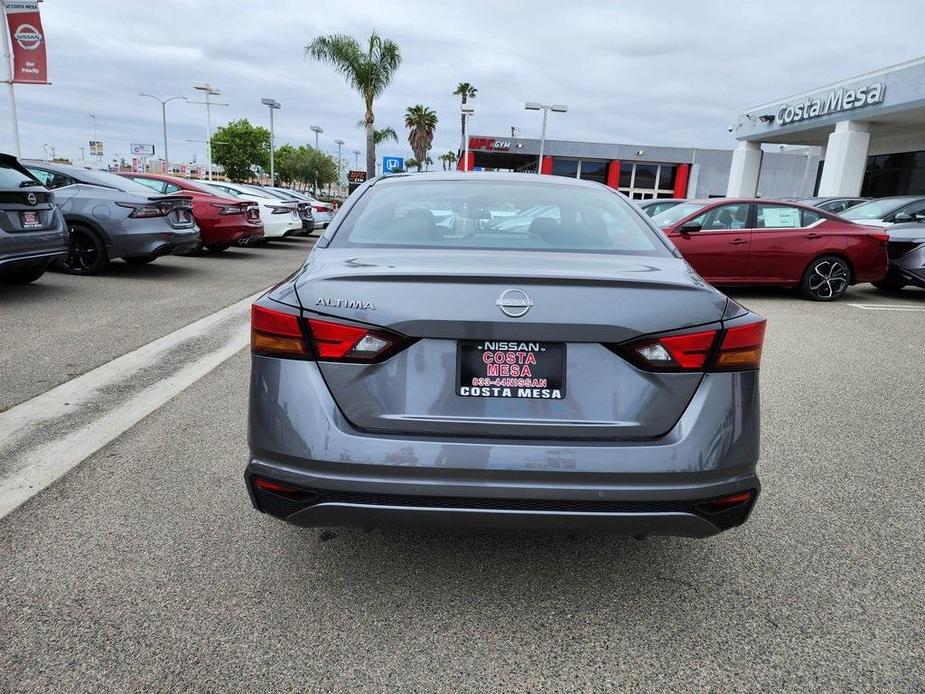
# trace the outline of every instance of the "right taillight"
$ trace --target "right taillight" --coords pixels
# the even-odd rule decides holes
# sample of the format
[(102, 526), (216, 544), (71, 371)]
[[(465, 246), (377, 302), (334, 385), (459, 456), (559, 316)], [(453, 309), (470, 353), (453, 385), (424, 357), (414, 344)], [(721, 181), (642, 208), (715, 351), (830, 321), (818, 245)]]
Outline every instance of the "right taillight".
[(714, 359), (714, 371), (754, 370), (759, 369), (766, 325), (765, 319), (752, 323), (728, 328), (724, 331), (721, 343)]
[(697, 371), (706, 372), (755, 370), (759, 368), (766, 321), (761, 320), (722, 329), (649, 337), (610, 347), (615, 352), (645, 370), (667, 372), (684, 372)]

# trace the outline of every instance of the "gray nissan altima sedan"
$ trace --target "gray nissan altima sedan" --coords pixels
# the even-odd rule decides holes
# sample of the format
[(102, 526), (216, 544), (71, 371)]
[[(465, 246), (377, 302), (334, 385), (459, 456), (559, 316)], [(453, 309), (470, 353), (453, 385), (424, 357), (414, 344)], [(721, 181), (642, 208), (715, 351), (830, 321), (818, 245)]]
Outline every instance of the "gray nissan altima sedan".
[[(593, 182), (524, 174), (436, 173), (380, 177), (360, 186), (318, 242), (301, 269), (260, 298), (253, 306), (247, 488), (257, 510), (304, 526), (428, 524), (608, 531), (616, 533), (709, 536), (744, 523), (758, 496), (759, 416), (758, 371), (766, 322), (704, 282), (645, 215), (615, 191)], [(551, 205), (556, 214), (532, 218), (529, 224), (499, 228), (492, 211), (526, 211)]]

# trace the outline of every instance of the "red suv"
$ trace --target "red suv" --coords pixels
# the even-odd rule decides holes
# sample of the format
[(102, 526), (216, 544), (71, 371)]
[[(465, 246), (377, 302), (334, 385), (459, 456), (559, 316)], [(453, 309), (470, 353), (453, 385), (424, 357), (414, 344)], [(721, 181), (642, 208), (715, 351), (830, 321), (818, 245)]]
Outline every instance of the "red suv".
[(826, 302), (841, 297), (852, 284), (877, 281), (886, 276), (888, 235), (881, 229), (856, 224), (818, 209), (802, 205), (764, 199), (712, 199), (685, 201), (652, 217), (651, 221), (659, 225), (697, 272), (712, 285), (745, 285), (798, 287), (806, 298)]
[(257, 203), (224, 197), (217, 195), (215, 191), (188, 180), (168, 175), (140, 173), (122, 173), (121, 175), (144, 185), (161, 194), (169, 194), (182, 192), (184, 196), (192, 197), (193, 215), (200, 229), (203, 246), (210, 251), (219, 252), (240, 241), (250, 243), (263, 239), (264, 231)]

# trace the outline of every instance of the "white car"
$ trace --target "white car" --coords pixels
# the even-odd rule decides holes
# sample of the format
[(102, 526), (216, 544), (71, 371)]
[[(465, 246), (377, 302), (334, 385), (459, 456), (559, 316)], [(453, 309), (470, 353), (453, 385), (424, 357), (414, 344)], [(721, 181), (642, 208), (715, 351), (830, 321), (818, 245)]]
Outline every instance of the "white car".
[(282, 238), (299, 233), (302, 229), (302, 223), (297, 207), (270, 195), (261, 195), (246, 187), (235, 183), (220, 181), (197, 180), (197, 182), (213, 188), (235, 198), (254, 201), (259, 205), (264, 228), (264, 238)]
[(333, 205), (318, 200), (312, 197), (307, 193), (298, 192), (291, 189), (279, 188), (274, 188), (277, 192), (293, 195), (298, 199), (311, 202), (315, 229), (322, 229), (326, 228), (334, 216), (335, 210)]

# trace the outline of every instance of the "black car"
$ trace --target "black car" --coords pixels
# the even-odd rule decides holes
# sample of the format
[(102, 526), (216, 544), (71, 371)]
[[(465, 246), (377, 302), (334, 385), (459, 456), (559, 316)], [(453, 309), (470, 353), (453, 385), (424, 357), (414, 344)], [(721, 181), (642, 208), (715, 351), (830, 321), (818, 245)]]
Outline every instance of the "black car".
[(868, 201), (868, 198), (858, 197), (831, 197), (818, 197), (799, 199), (795, 199), (794, 201), (826, 211), (836, 214), (840, 214), (850, 208)]
[(42, 276), (51, 262), (66, 258), (68, 253), (68, 234), (66, 225), (62, 216), (55, 206), (54, 194), (44, 187), (12, 156), (0, 153), (0, 283), (13, 284), (24, 284), (32, 282)]

